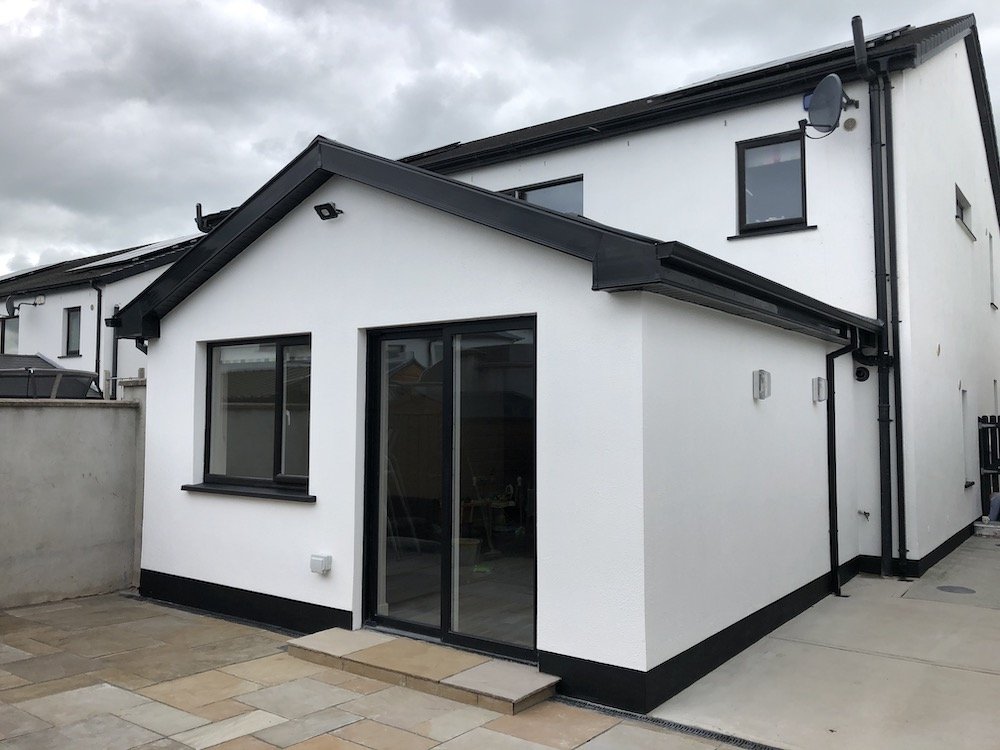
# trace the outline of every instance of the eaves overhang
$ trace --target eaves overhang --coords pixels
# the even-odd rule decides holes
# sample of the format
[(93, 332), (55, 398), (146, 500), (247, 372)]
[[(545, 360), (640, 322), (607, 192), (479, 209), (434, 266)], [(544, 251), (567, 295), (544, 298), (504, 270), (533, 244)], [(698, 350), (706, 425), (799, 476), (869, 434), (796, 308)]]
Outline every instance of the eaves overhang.
[(883, 322), (840, 309), (679, 242), (658, 242), (641, 256), (599, 257), (594, 266), (594, 289), (611, 292), (630, 291), (645, 291), (711, 308), (835, 343), (848, 343), (852, 331), (879, 332), (884, 326)]
[(319, 137), (292, 162), (198, 242), (186, 254), (108, 322), (119, 338), (146, 340), (160, 337), (160, 320), (332, 176), (342, 177), (592, 263), (594, 290), (611, 292), (638, 289), (663, 294), (833, 341), (844, 341), (850, 329), (878, 330), (880, 323), (842, 311), (677, 242), (663, 242), (568, 214), (545, 209), (414, 166), (383, 158)]

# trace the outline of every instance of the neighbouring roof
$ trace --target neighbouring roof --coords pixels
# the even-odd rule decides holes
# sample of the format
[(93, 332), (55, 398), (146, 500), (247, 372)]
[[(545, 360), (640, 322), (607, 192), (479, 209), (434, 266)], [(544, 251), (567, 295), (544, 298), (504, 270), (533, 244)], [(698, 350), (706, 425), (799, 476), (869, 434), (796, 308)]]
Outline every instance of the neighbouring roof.
[(34, 294), (67, 287), (108, 284), (172, 262), (180, 257), (204, 235), (199, 234), (123, 249), (34, 268), (10, 274), (0, 278), (0, 301), (8, 296)]
[(680, 243), (664, 242), (593, 222), (579, 216), (552, 211), (408, 164), (366, 153), (319, 136), (300, 154), (109, 321), (119, 338), (150, 339), (159, 337), (159, 321), (327, 180), (335, 174), (591, 262), (594, 290), (616, 291), (641, 289), (722, 310), (834, 342), (846, 342), (851, 330), (878, 331), (883, 323), (834, 307)]
[[(402, 161), (444, 173), (479, 167), (558, 149), (784, 97), (810, 92), (826, 74), (837, 73), (844, 82), (860, 79), (854, 60), (853, 41), (723, 75), (670, 92), (641, 98), (465, 143), (459, 142), (405, 157)], [(973, 14), (919, 27), (906, 26), (867, 37), (868, 59), (871, 68), (891, 71), (915, 67), (944, 47), (963, 37), (970, 46), (970, 62), (979, 72), (976, 88), (981, 112), (986, 111), (992, 120), (982, 58)], [(995, 129), (989, 130), (995, 158)]]

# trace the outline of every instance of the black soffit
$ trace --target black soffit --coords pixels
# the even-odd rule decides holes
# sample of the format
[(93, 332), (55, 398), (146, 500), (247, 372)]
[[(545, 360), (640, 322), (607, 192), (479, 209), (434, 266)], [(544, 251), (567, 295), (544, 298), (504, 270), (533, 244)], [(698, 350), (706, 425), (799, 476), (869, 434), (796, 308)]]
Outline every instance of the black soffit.
[(703, 305), (834, 342), (845, 341), (851, 328), (877, 332), (880, 322), (843, 311), (680, 243), (660, 241), (590, 221), (582, 217), (549, 210), (417, 167), (363, 152), (318, 136), (301, 154), (202, 239), (111, 321), (120, 338), (157, 339), (161, 319), (332, 176), (341, 176), (593, 263), (593, 289), (607, 291), (643, 290)]

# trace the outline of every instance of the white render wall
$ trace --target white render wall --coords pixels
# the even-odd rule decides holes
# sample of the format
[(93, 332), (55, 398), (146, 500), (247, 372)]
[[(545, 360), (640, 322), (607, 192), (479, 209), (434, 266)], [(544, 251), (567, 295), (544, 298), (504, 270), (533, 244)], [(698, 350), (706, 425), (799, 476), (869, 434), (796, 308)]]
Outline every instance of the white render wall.
[[(812, 402), (812, 378), (825, 376), (825, 357), (836, 347), (808, 337), (648, 294), (643, 300), (643, 351), (647, 670), (830, 571), (825, 402)], [(857, 510), (878, 503), (877, 424), (873, 418), (874, 380), (856, 383), (849, 355), (837, 362), (840, 562), (856, 558), (864, 522)], [(772, 373), (772, 397), (757, 402), (752, 395), (752, 371), (763, 368)]]
[[(643, 530), (641, 299), (638, 293), (615, 295), (591, 291), (591, 264), (340, 178), (332, 179), (161, 321), (161, 339), (150, 342), (149, 357), (143, 568), (353, 611), (358, 625), (361, 612), (365, 329), (430, 322), (537, 314), (538, 649), (639, 669), (646, 666)], [(317, 498), (315, 505), (184, 492), (181, 484), (202, 481), (206, 340), (309, 332), (312, 337), (312, 386), (309, 489)], [(333, 555), (333, 574), (326, 578), (309, 572), (309, 555), (318, 551)], [(332, 200), (346, 212), (335, 221), (319, 221), (311, 206)]]
[[(96, 352), (97, 325), (97, 291), (88, 285), (44, 292), (44, 304), (36, 306), (22, 305), (20, 310), (18, 354), (41, 354), (55, 361), (62, 367), (93, 372), (97, 363)], [(104, 319), (112, 316), (115, 304), (123, 307), (170, 266), (164, 266), (106, 285), (103, 290), (100, 326), (101, 330), (100, 387), (104, 390), (108, 389), (104, 373), (112, 369), (112, 349), (114, 342), (114, 330), (104, 325)], [(146, 367), (146, 357), (134, 347), (131, 341), (122, 341), (119, 345), (118, 377), (137, 377), (139, 367)], [(80, 355), (67, 357), (65, 353), (65, 308), (81, 307), (81, 324)]]
[[(980, 515), (980, 485), (975, 471), (976, 485), (965, 490), (964, 440), (976, 449), (975, 417), (994, 412), (994, 379), (1000, 378), (1000, 313), (990, 307), (989, 235), (994, 236), (994, 252), (1000, 252), (993, 196), (965, 46), (957, 42), (917, 68), (895, 76), (893, 90), (900, 273), (903, 399), (906, 446), (907, 531), (910, 558), (921, 558)], [(955, 219), (955, 184), (972, 203), (972, 240)], [(969, 418), (963, 435), (961, 390), (967, 390)], [(978, 467), (978, 456), (971, 456), (972, 466)]]
[(806, 116), (800, 96), (752, 106), (505, 163), (457, 173), (451, 176), (494, 191), (580, 174), (584, 175), (584, 214), (591, 219), (662, 240), (677, 240), (837, 306), (875, 318), (873, 239), (867, 87), (863, 84), (850, 84), (847, 93), (863, 102), (861, 109), (848, 109), (842, 117), (857, 121), (852, 132), (842, 127), (827, 138), (806, 141), (807, 219), (817, 230), (726, 240), (737, 233), (736, 142), (795, 130)]

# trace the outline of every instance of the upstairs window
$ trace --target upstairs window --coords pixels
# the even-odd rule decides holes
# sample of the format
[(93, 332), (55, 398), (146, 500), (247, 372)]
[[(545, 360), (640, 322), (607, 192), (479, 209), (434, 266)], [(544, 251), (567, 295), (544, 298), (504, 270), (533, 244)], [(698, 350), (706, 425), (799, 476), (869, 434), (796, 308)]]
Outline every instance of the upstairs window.
[(955, 187), (955, 217), (960, 226), (975, 240), (975, 237), (972, 231), (972, 209), (971, 205), (957, 185)]
[(19, 322), (19, 317), (5, 317), (0, 319), (0, 353), (7, 354), (18, 354)]
[(743, 234), (768, 229), (792, 228), (806, 225), (805, 164), (804, 140), (801, 131), (785, 133), (737, 143), (739, 233)]
[(79, 356), (81, 352), (80, 348), (81, 332), (81, 307), (73, 307), (64, 309), (64, 356)]
[(583, 215), (583, 175), (578, 175), (548, 182), (535, 184), (504, 191), (504, 193), (529, 203), (553, 210), (573, 214)]
[(308, 482), (310, 406), (311, 350), (309, 336), (301, 337), (277, 337), (259, 340), (210, 344), (208, 350), (209, 406), (206, 431), (205, 483), (224, 483), (256, 486), (287, 485), (304, 487)]

